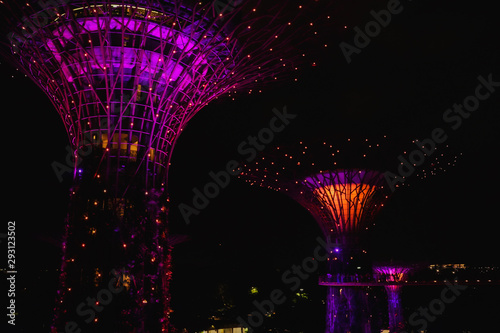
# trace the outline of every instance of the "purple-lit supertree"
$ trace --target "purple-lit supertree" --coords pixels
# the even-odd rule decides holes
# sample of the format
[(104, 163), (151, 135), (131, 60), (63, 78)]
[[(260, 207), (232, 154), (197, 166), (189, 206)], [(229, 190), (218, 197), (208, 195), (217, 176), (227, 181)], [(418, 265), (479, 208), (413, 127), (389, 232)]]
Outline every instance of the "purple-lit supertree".
[(392, 333), (398, 333), (404, 331), (405, 327), (405, 323), (401, 299), (401, 293), (402, 285), (396, 284), (407, 280), (408, 276), (412, 270), (412, 268), (407, 266), (393, 265), (381, 265), (373, 267), (375, 278), (381, 282), (394, 283), (384, 286), (387, 292), (388, 300), (389, 331)]
[(171, 245), (168, 240), (167, 176), (174, 144), (190, 119), (201, 109), (219, 96), (244, 91), (251, 93), (253, 87), (268, 79), (275, 81), (278, 74), (286, 70), (296, 70), (294, 62), (299, 55), (293, 48), (302, 41), (312, 23), (296, 19), (304, 16), (305, 6), (293, 5), (283, 2), (264, 3), (259, 1), (101, 0), (44, 0), (38, 1), (2, 1), (5, 27), (14, 61), (47, 95), (57, 110), (65, 126), (74, 154), (74, 180), (66, 223), (60, 279), (52, 331), (74, 331), (86, 327), (94, 332), (158, 332), (171, 330), (169, 290)]
[[(340, 150), (326, 143), (308, 146), (301, 142), (296, 147), (289, 149), (278, 147), (254, 163), (245, 167), (242, 177), (248, 182), (285, 193), (310, 211), (321, 228), (324, 235), (331, 247), (327, 270), (329, 279), (340, 283), (362, 281), (371, 271), (371, 264), (366, 254), (364, 238), (376, 212), (382, 207), (389, 195), (385, 191), (385, 180), (382, 173), (377, 171), (351, 167), (351, 163), (340, 162), (339, 164), (350, 165), (348, 169), (338, 169)], [(363, 288), (328, 286), (326, 305), (326, 333), (364, 332), (370, 325), (366, 292)], [(366, 140), (363, 149), (367, 149), (364, 158), (380, 148), (380, 143), (372, 143)], [(348, 151), (353, 148), (342, 146), (342, 150)], [(354, 154), (360, 153), (357, 148)]]

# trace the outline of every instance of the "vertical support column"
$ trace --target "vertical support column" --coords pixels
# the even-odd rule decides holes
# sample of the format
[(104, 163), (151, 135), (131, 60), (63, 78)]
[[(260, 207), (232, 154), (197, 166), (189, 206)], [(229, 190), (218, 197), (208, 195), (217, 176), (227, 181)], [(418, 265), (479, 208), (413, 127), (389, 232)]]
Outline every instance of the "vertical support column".
[[(338, 332), (337, 321), (338, 309), (339, 311), (341, 296), (341, 289), (337, 287), (327, 287), (326, 310), (326, 326), (325, 333), (333, 333)], [(334, 330), (337, 328), (337, 331)]]
[(404, 320), (403, 311), (401, 301), (401, 286), (391, 285), (385, 287), (388, 297), (388, 303), (389, 325), (389, 329), (391, 333), (398, 333), (404, 330), (404, 325), (405, 327)]
[[(63, 262), (61, 266), (60, 281), (54, 319), (51, 332), (75, 331), (117, 332), (124, 333), (169, 332), (171, 327), (169, 320), (170, 308), (169, 284), (171, 275), (171, 247), (169, 242), (164, 190), (152, 188), (147, 191), (142, 187), (130, 181), (129, 177), (121, 174), (119, 168), (111, 168), (110, 176), (94, 177), (95, 171), (92, 167), (92, 157), (89, 156), (83, 163), (82, 179), (75, 180), (76, 184), (72, 190), (63, 249)], [(125, 185), (132, 185), (125, 197), (115, 197), (116, 189)], [(119, 183), (112, 182), (117, 178), (114, 174), (119, 174)]]
[[(387, 293), (388, 303), (389, 329), (391, 333), (399, 333), (405, 329), (405, 324), (401, 300), (401, 295), (402, 285), (390, 284), (385, 286), (385, 289)], [(400, 282), (405, 280), (412, 269), (411, 267), (406, 267), (392, 264), (385, 266), (380, 266), (374, 267), (375, 278), (383, 282)]]

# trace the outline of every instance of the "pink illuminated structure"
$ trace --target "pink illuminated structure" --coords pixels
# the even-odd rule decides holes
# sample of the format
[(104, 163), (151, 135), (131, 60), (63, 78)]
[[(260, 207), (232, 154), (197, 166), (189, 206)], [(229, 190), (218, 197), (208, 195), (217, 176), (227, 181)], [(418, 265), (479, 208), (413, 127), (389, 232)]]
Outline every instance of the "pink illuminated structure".
[[(401, 294), (402, 284), (386, 284), (385, 288), (387, 292), (388, 300), (389, 328), (390, 333), (399, 333), (404, 331), (405, 325), (403, 310), (401, 302)], [(375, 266), (374, 269), (375, 278), (383, 282), (391, 283), (404, 282), (407, 280), (408, 276), (411, 271), (411, 267), (407, 267), (391, 265), (387, 265), (385, 266)]]
[(167, 178), (173, 147), (180, 134), (192, 117), (207, 104), (220, 96), (232, 96), (238, 92), (252, 93), (253, 88), (268, 80), (277, 81), (281, 72), (298, 69), (293, 62), (303, 55), (293, 51), (303, 39), (312, 23), (296, 24), (306, 7), (291, 5), (286, 2), (228, 1), (225, 6), (219, 1), (143, 0), (84, 0), (1, 1), (4, 28), (9, 30), (10, 47), (16, 64), (44, 91), (61, 117), (74, 153), (74, 166), (56, 165), (59, 171), (70, 169), (74, 177), (63, 245), (63, 257), (52, 332), (72, 331), (113, 332), (171, 332), (169, 286), (171, 277), (170, 242), (167, 219), (168, 209)]

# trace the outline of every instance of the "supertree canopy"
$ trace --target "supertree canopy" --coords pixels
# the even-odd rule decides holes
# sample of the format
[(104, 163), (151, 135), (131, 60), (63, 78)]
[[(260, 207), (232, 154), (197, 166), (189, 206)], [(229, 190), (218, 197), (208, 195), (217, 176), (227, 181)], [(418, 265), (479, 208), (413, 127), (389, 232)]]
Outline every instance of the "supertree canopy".
[(394, 283), (392, 284), (387, 284), (385, 288), (387, 292), (388, 300), (389, 331), (397, 333), (404, 331), (405, 324), (401, 299), (401, 291), (402, 285), (398, 285), (397, 283), (406, 281), (413, 267), (397, 265), (388, 265), (377, 265), (373, 267), (375, 278), (384, 282)]
[[(252, 163), (247, 163), (241, 177), (251, 184), (269, 188), (286, 194), (310, 211), (326, 237), (334, 241), (349, 241), (364, 232), (372, 224), (374, 215), (384, 204), (389, 195), (386, 189), (386, 181), (382, 171), (368, 168), (372, 161), (379, 158), (383, 143), (388, 140), (384, 137), (372, 142), (368, 139), (364, 139), (361, 143), (349, 139), (347, 144), (341, 144), (333, 145), (326, 142), (316, 142), (309, 145), (301, 141), (298, 145), (290, 147), (277, 147)], [(379, 164), (374, 165), (380, 169)]]
[(358, 169), (338, 170), (322, 172), (317, 174), (307, 177), (304, 182), (321, 206), (317, 213), (323, 215), (321, 226), (325, 234), (346, 235), (352, 235), (363, 231), (368, 228), (367, 224), (371, 219), (377, 210), (382, 207), (387, 195), (380, 195), (380, 190), (384, 188), (384, 179), (382, 174), (378, 171)]
[(172, 148), (179, 134), (193, 116), (212, 100), (223, 94), (247, 91), (266, 79), (276, 79), (279, 73), (293, 68), (293, 61), (298, 55), (292, 50), (297, 11), (282, 4), (264, 7), (260, 2), (240, 1), (237, 7), (197, 1), (76, 1), (61, 0), (35, 3), (26, 2), (21, 5), (5, 3), (10, 12), (19, 15), (5, 18), (11, 22), (9, 35), (13, 52), (20, 65), (40, 88), (44, 90), (60, 114), (74, 150), (84, 150), (89, 146), (106, 150), (100, 155), (116, 167), (133, 162), (129, 172), (136, 176), (143, 169), (141, 181), (151, 187), (164, 182)]
[(135, 332), (171, 331), (169, 297), (171, 243), (167, 225), (168, 199), (166, 190), (167, 173), (174, 144), (190, 119), (207, 104), (222, 95), (233, 95), (237, 92), (252, 92), (252, 88), (267, 80), (276, 81), (282, 71), (297, 70), (295, 62), (303, 54), (293, 49), (307, 38), (313, 23), (305, 18), (307, 7), (286, 2), (234, 1), (126, 0), (44, 0), (38, 1), (2, 1), (3, 27), (6, 31), (12, 59), (47, 95), (60, 115), (68, 135), (75, 156), (71, 166), (56, 166), (60, 172), (70, 169), (74, 177), (63, 245), (63, 256), (52, 331)]

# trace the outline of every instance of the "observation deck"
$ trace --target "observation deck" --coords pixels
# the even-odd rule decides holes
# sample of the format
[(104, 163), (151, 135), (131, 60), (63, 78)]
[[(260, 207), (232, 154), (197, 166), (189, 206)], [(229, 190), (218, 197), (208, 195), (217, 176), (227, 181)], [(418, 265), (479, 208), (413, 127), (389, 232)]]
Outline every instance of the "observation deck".
[(446, 279), (432, 280), (416, 280), (410, 279), (402, 281), (388, 281), (369, 279), (356, 279), (355, 276), (344, 276), (343, 281), (338, 281), (337, 278), (325, 276), (319, 276), (319, 285), (325, 286), (342, 287), (367, 287), (365, 286), (382, 287), (391, 285), (408, 286), (434, 286), (445, 285), (451, 283), (457, 285), (500, 285), (500, 279), (460, 279), (450, 280)]

